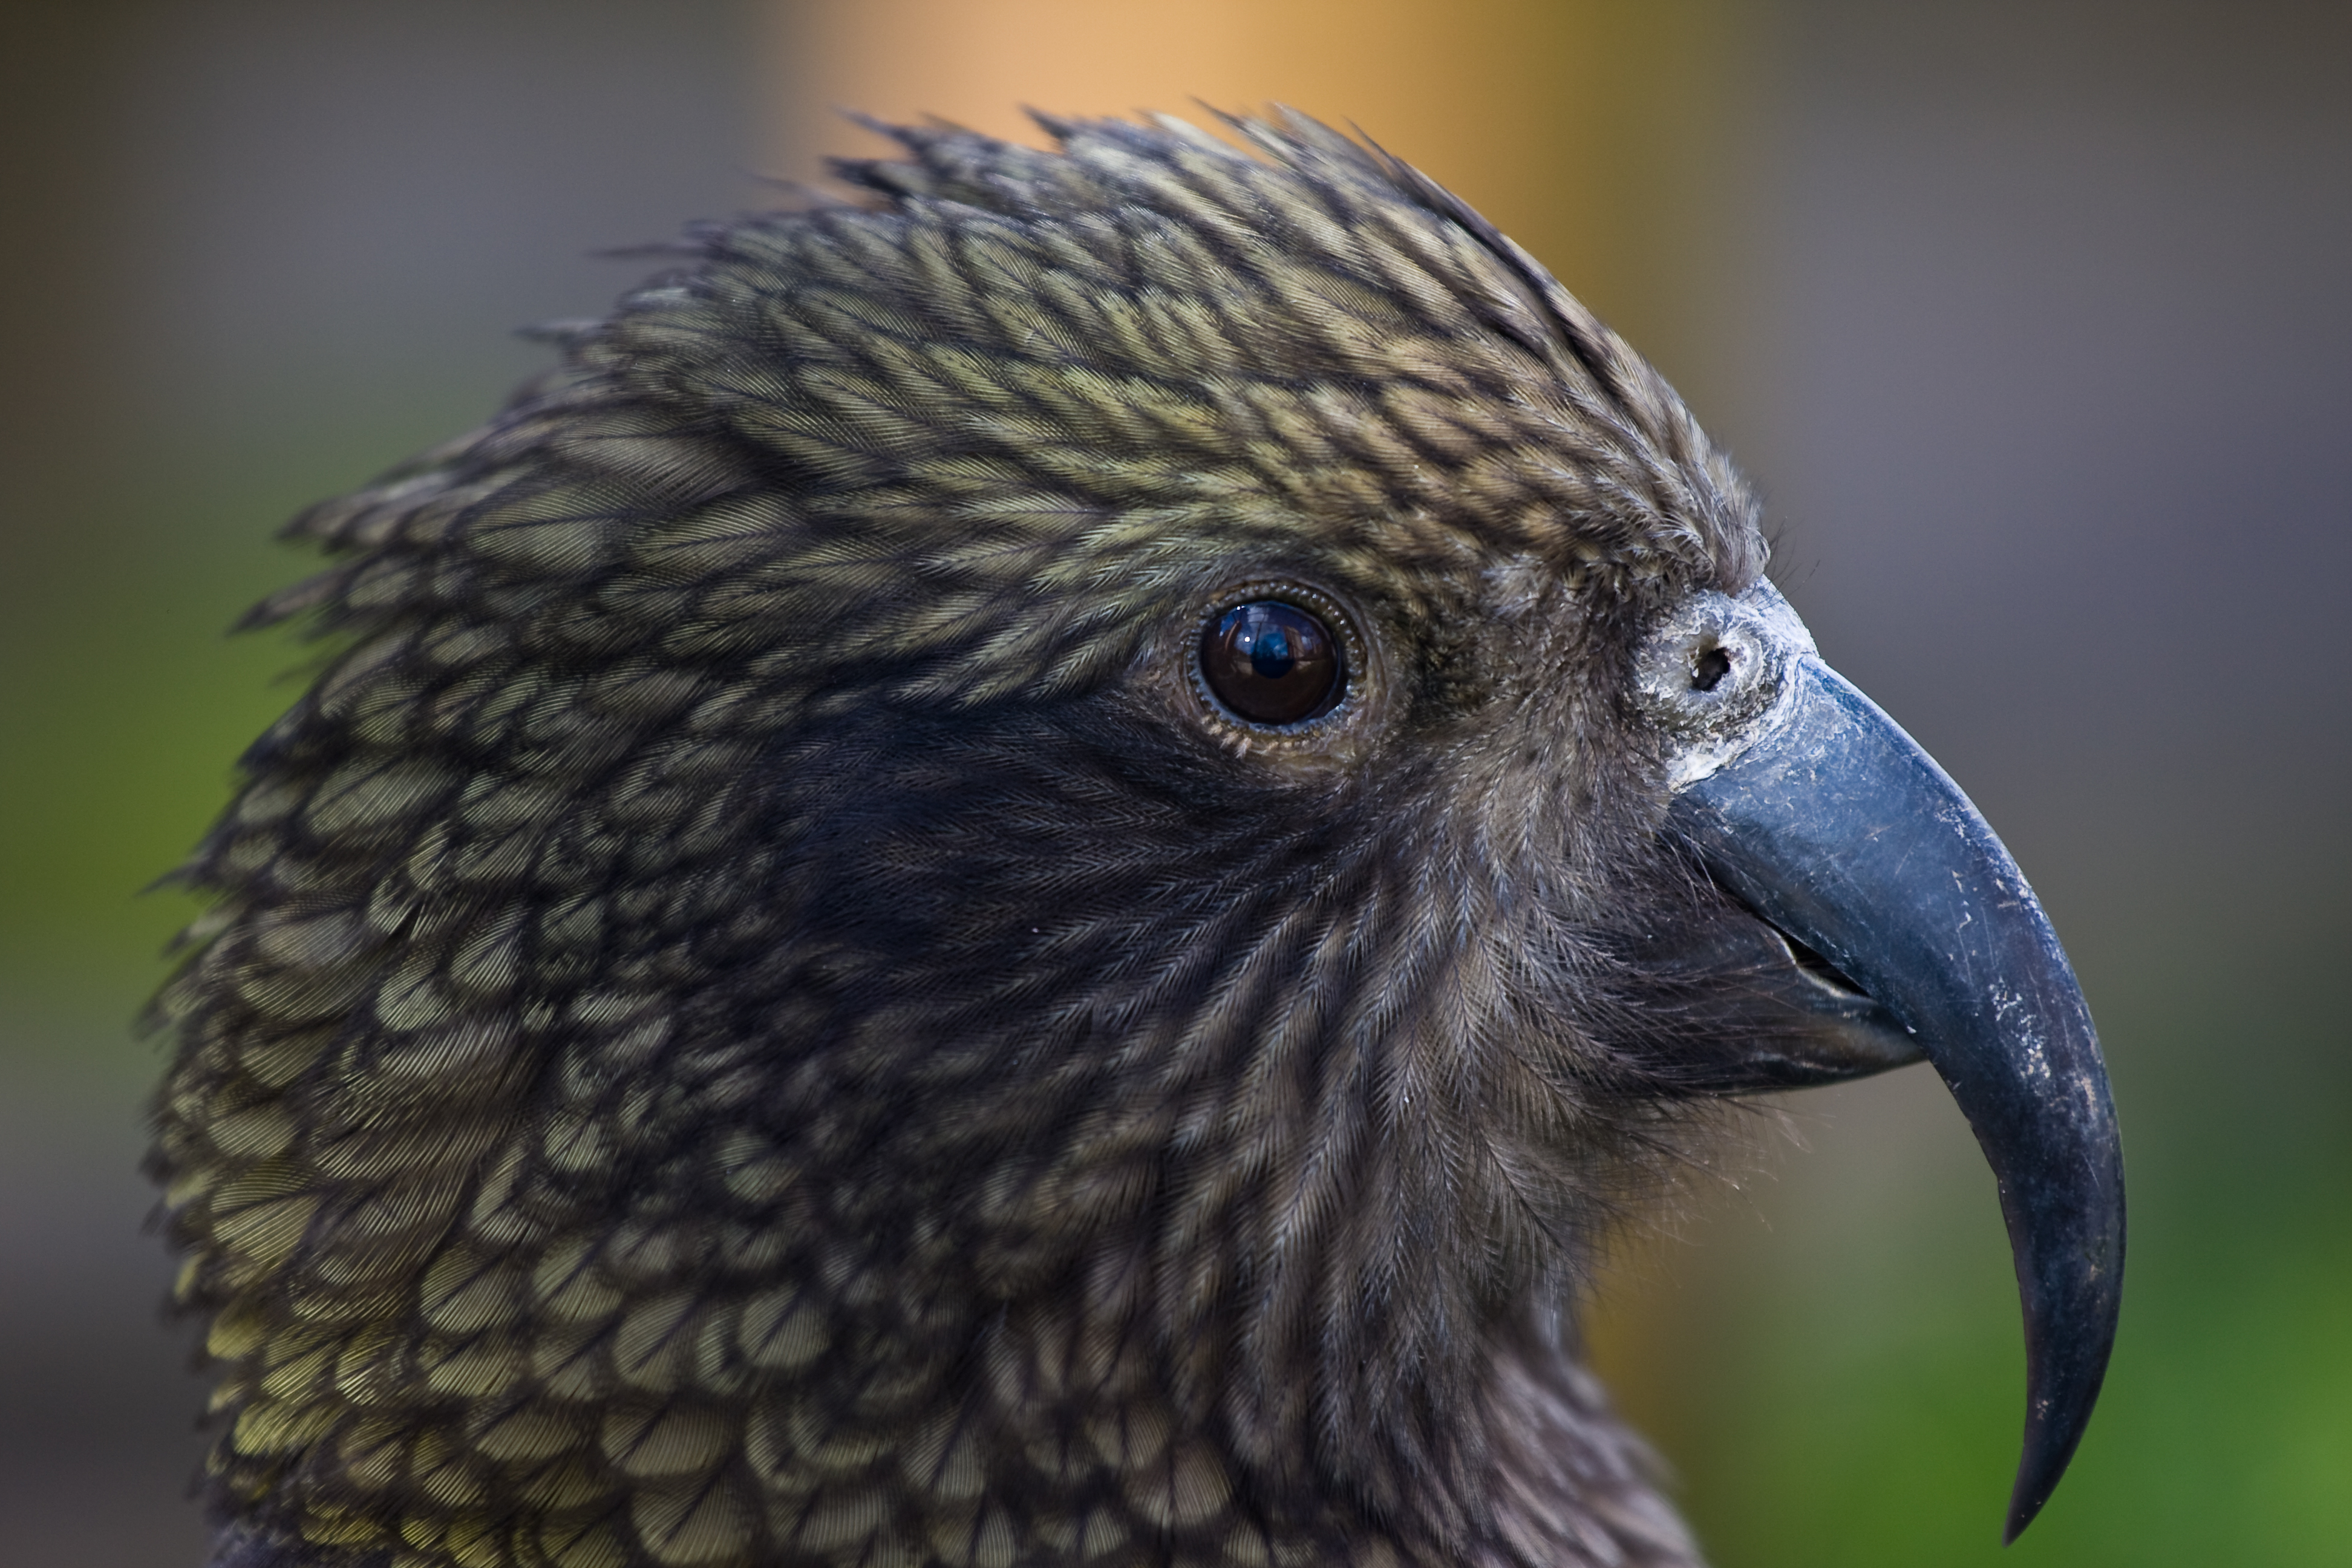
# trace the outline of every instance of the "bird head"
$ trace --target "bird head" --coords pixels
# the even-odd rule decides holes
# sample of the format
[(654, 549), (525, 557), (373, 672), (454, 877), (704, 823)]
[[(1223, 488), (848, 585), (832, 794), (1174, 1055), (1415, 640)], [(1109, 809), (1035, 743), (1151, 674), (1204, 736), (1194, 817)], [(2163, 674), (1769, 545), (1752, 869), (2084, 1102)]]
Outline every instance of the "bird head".
[(314, 686), (245, 758), (246, 784), (186, 873), (215, 900), (162, 1005), (180, 1041), (158, 1121), (171, 1222), (224, 1374), (212, 1479), (226, 1563), (1687, 1561), (1689, 1550), (1587, 1375), (1563, 1316), (1609, 1224), (1692, 1149), (1724, 1097), (1935, 1060), (2002, 1174), (2037, 1361), (2020, 1525), (2063, 1468), (2104, 1365), (2122, 1236), (2111, 1114), (2086, 1013), (2031, 893), (1957, 788), (1819, 658), (1769, 581), (1754, 499), (1664, 382), (1512, 243), (1407, 165), (1295, 117), (1234, 123), (1247, 152), (1181, 125), (1052, 122), (1053, 152), (950, 131), (896, 131), (902, 157), (838, 166), (858, 198), (698, 231), (689, 264), (564, 337), (564, 363), (483, 429), (296, 523), (333, 562), (256, 617), (309, 616), (332, 650)]

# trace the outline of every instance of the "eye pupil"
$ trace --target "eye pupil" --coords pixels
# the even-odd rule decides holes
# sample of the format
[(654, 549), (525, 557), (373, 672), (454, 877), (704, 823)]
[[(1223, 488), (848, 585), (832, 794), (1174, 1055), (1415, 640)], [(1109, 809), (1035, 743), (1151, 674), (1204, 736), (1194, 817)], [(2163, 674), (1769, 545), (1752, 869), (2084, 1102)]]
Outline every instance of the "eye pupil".
[(1269, 725), (1293, 725), (1328, 711), (1344, 690), (1344, 679), (1339, 641), (1322, 620), (1292, 603), (1260, 599), (1232, 607), (1204, 627), (1200, 651), (1201, 670), (1209, 689), (1222, 704), (1244, 721)]
[(1272, 681), (1280, 680), (1289, 675), (1297, 664), (1286, 633), (1279, 626), (1262, 632), (1252, 642), (1249, 655), (1254, 673), (1262, 679)]

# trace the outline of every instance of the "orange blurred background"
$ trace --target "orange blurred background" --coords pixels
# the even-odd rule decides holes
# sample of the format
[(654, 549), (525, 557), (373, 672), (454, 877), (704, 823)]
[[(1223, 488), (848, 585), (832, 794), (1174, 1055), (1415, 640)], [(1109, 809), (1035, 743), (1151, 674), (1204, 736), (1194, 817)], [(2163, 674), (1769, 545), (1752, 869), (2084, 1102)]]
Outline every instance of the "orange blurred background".
[(1194, 121), (1283, 102), (1343, 128), (1356, 124), (1392, 153), (1439, 176), (1631, 331), (1652, 325), (1664, 337), (1695, 280), (1686, 210), (1727, 168), (1745, 7), (1727, 0), (1241, 0), (1141, 3), (1077, 0), (865, 0), (865, 4), (771, 5), (766, 54), (791, 87), (775, 100), (772, 144), (778, 168), (807, 169), (811, 153), (866, 149), (838, 111), (909, 121), (931, 116), (1014, 140), (1043, 141), (1024, 107), (1083, 117), (1169, 111)]

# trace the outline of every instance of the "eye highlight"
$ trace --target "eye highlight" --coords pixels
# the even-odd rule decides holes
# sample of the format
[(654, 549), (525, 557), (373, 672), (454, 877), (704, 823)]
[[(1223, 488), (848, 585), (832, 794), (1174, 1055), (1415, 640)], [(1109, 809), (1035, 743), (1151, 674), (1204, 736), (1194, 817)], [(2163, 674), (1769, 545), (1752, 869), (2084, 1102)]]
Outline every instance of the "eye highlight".
[(1234, 715), (1249, 722), (1275, 726), (1296, 725), (1330, 711), (1345, 690), (1345, 669), (1339, 638), (1320, 617), (1295, 605), (1270, 599), (1247, 602), (1225, 610), (1204, 627), (1198, 653), (1202, 678), (1212, 694)]

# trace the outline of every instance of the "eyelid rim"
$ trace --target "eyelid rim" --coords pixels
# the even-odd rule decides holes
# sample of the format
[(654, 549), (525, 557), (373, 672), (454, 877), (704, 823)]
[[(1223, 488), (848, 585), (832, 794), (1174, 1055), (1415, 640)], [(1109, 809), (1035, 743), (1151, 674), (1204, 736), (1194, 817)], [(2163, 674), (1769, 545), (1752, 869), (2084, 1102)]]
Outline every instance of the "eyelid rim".
[[(1364, 640), (1355, 617), (1333, 594), (1295, 578), (1272, 577), (1244, 580), (1223, 588), (1207, 600), (1186, 643), (1186, 673), (1193, 693), (1214, 722), (1253, 741), (1295, 741), (1319, 735), (1346, 721), (1365, 706), (1366, 698), (1360, 688), (1363, 675), (1370, 668)], [(1228, 708), (1209, 685), (1200, 655), (1210, 630), (1230, 611), (1260, 600), (1286, 603), (1316, 617), (1332, 636), (1339, 653), (1339, 691), (1328, 704), (1312, 716), (1286, 724), (1271, 724), (1248, 719)]]

